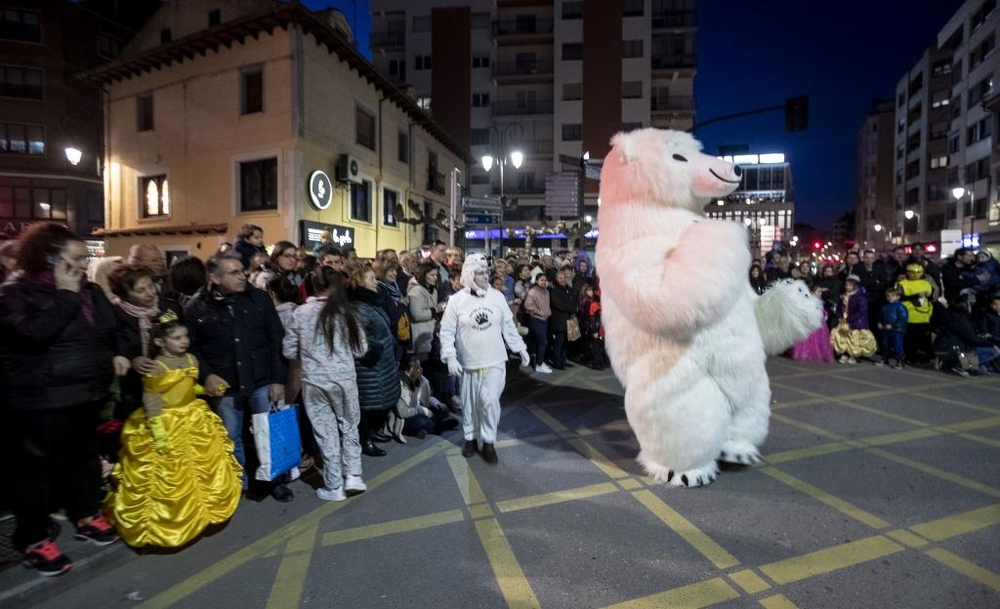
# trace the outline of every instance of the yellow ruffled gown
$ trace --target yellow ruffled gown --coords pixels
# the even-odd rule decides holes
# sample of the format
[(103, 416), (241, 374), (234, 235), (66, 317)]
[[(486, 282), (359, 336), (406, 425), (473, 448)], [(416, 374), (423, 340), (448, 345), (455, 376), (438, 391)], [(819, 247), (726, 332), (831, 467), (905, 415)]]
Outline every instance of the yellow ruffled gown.
[(105, 500), (105, 512), (111, 516), (122, 538), (131, 546), (179, 547), (193, 540), (210, 524), (222, 523), (230, 518), (240, 501), (242, 486), (242, 470), (233, 453), (234, 448), (219, 417), (195, 393), (198, 371), (196, 359), (188, 355), (181, 368), (171, 369), (157, 359), (164, 372), (143, 378), (144, 392), (158, 394), (163, 400), (162, 412), (159, 416), (168, 438), (168, 447), (162, 453), (157, 450), (143, 408), (136, 409), (122, 427), (120, 458), (113, 471), (114, 489)]

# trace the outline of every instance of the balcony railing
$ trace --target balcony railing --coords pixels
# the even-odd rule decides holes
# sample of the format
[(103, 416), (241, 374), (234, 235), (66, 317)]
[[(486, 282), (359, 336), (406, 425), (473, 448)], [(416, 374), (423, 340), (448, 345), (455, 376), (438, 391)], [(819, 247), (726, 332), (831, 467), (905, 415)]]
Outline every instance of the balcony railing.
[(663, 13), (654, 13), (652, 16), (652, 28), (687, 27), (692, 27), (697, 26), (697, 15), (696, 11), (672, 11)]
[(428, 169), (427, 186), (427, 190), (439, 194), (445, 194), (445, 177), (443, 173), (438, 172), (433, 169)]
[(508, 76), (531, 75), (546, 74), (551, 75), (553, 72), (553, 61), (550, 59), (538, 59), (534, 61), (516, 61), (494, 62), (493, 71), (494, 76)]
[(498, 101), (493, 103), (493, 113), (495, 116), (500, 115), (520, 115), (553, 114), (553, 100), (531, 100), (529, 101)]
[(553, 18), (536, 18), (534, 19), (514, 19), (498, 20), (493, 22), (493, 31), (495, 36), (515, 36), (545, 34), (552, 34), (554, 22)]
[(400, 47), (405, 46), (406, 36), (405, 31), (397, 32), (372, 32), (370, 36), (370, 47), (375, 48)]
[(692, 97), (674, 96), (667, 97), (652, 97), (650, 101), (650, 108), (652, 112), (677, 111), (694, 111), (694, 101)]
[(651, 59), (652, 69), (694, 68), (696, 64), (696, 53), (686, 54), (654, 55)]

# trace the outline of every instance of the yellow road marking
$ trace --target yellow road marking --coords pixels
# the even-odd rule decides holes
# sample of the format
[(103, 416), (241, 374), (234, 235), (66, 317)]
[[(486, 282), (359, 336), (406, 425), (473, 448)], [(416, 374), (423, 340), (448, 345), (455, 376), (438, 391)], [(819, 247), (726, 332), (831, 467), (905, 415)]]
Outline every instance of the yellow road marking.
[(629, 477), (629, 473), (614, 465), (609, 459), (580, 437), (566, 440), (584, 457), (589, 460), (599, 469), (612, 478), (617, 479)]
[(503, 513), (538, 507), (569, 501), (588, 498), (617, 492), (621, 489), (612, 483), (608, 482), (589, 486), (559, 491), (497, 502), (496, 505), (499, 511)]
[(623, 489), (628, 490), (634, 490), (643, 487), (642, 483), (632, 478), (624, 478), (622, 479), (618, 479), (617, 482)]
[(504, 598), (511, 609), (519, 609), (540, 608), (540, 604), (524, 574), (497, 520), (492, 518), (476, 521), (474, 524)]
[(713, 605), (722, 602), (738, 598), (741, 594), (720, 578), (714, 578), (709, 580), (684, 586), (663, 592), (609, 606), (604, 609), (661, 609), (665, 607), (683, 609), (696, 609)]
[(864, 438), (861, 441), (867, 445), (874, 446), (904, 442), (927, 438), (932, 436), (941, 435), (942, 431), (936, 428), (921, 428), (918, 429)]
[(797, 609), (797, 606), (788, 599), (782, 595), (778, 594), (770, 597), (764, 598), (759, 601), (761, 605), (767, 609)]
[(947, 426), (950, 429), (961, 432), (965, 432), (994, 427), (1000, 424), (1000, 417), (990, 417), (992, 418), (981, 419), (959, 423), (951, 424)]
[(486, 502), (486, 498), (477, 480), (472, 473), (468, 466), (467, 460), (459, 454), (454, 456), (449, 456), (447, 460), (466, 505), (469, 505)]
[(462, 521), (466, 518), (461, 510), (455, 509), (419, 516), (325, 533), (322, 538), (322, 546), (328, 546), (375, 538), (400, 533), (409, 532)]
[(899, 542), (900, 542), (909, 547), (915, 548), (927, 545), (927, 540), (909, 531), (898, 529), (886, 533), (886, 535)]
[(821, 489), (770, 466), (759, 468), (760, 471), (785, 484), (792, 487), (848, 516), (876, 529), (890, 526), (888, 522), (849, 503)]
[(783, 415), (772, 413), (771, 418), (794, 427), (799, 428), (832, 440), (841, 441), (847, 439), (843, 435), (832, 432), (807, 423), (801, 422)]
[(1000, 411), (996, 409), (946, 397), (938, 395), (933, 395), (921, 393), (916, 393), (912, 391), (906, 391), (905, 393), (923, 398), (930, 399), (935, 401), (958, 406), (989, 413), (996, 414)]
[(747, 594), (754, 594), (769, 589), (771, 585), (750, 569), (746, 569), (728, 574), (728, 577), (743, 589)]
[(488, 503), (483, 503), (481, 504), (473, 505), (468, 508), (471, 517), (475, 520), (494, 516), (494, 512)]
[(834, 401), (838, 404), (843, 406), (877, 416), (901, 422), (919, 427), (925, 427), (930, 425), (929, 423), (901, 415), (854, 403), (837, 397)]
[(942, 548), (937, 548), (926, 551), (926, 554), (930, 557), (955, 571), (991, 588), (996, 591), (1000, 591), (1000, 575), (981, 567)]
[(959, 434), (960, 437), (984, 444), (996, 447), (1000, 447), (1000, 440), (996, 440), (991, 438), (986, 437), (972, 434), (966, 434), (962, 433), (964, 434)]
[(276, 574), (266, 605), (267, 609), (280, 609), (288, 606), (289, 599), (301, 599), (317, 533), (319, 521), (316, 521), (305, 531), (289, 540), (287, 544)]
[[(313, 529), (323, 519), (345, 506), (348, 502), (326, 504), (275, 530), (258, 540), (246, 546), (227, 557), (161, 592), (143, 603), (140, 607), (172, 607), (189, 595), (212, 583), (250, 561), (284, 545), (288, 539), (302, 535)], [(366, 482), (370, 491), (388, 482), (434, 455), (440, 453), (445, 446), (444, 441), (439, 441)], [(300, 599), (285, 599), (292, 605), (297, 606)]]
[[(495, 443), (495, 447), (499, 448), (516, 446), (524, 444), (529, 444), (549, 441), (557, 439), (556, 435), (552, 433), (548, 433), (522, 438), (514, 438), (499, 440)], [(460, 454), (459, 450), (454, 454)]]
[(569, 431), (565, 426), (549, 413), (540, 408), (530, 411), (547, 426), (555, 432), (562, 432)]
[(882, 536), (876, 536), (824, 549), (762, 566), (758, 568), (778, 584), (787, 584), (813, 576), (831, 572), (873, 560), (902, 551), (904, 547)]
[(741, 562), (733, 556), (707, 535), (650, 491), (642, 489), (631, 494), (658, 518), (716, 566), (720, 569), (726, 569), (737, 565)]
[(891, 453), (882, 449), (872, 448), (869, 452), (936, 477), (961, 485), (994, 497), (1000, 497), (1000, 491), (994, 488), (935, 467), (930, 466), (914, 460)]
[(831, 443), (827, 444), (817, 445), (799, 449), (795, 449), (764, 455), (764, 459), (766, 463), (774, 464), (797, 460), (850, 450), (850, 447), (840, 443)]
[(942, 518), (910, 527), (910, 530), (925, 538), (935, 541), (940, 541), (983, 529), (1000, 523), (1000, 503)]

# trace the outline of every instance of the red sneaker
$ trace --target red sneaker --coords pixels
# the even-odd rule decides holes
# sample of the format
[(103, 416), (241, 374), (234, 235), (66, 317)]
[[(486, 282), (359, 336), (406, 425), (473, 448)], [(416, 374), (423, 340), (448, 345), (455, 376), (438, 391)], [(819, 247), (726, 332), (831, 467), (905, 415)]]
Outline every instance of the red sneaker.
[(40, 542), (27, 546), (24, 551), (24, 559), (23, 564), (27, 567), (35, 569), (41, 576), (58, 576), (72, 569), (72, 563), (66, 555), (62, 553), (55, 542), (46, 539)]
[(82, 525), (78, 524), (75, 536), (76, 539), (89, 542), (99, 546), (103, 546), (111, 544), (120, 539), (119, 535), (103, 515), (97, 515), (89, 523)]

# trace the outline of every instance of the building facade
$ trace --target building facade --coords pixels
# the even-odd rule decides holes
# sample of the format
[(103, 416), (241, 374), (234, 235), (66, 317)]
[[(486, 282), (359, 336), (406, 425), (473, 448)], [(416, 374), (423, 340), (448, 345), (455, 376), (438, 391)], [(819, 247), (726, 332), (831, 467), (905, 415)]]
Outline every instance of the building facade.
[(782, 153), (724, 155), (724, 160), (738, 164), (743, 171), (741, 185), (726, 197), (708, 203), (704, 210), (709, 218), (743, 222), (749, 229), (751, 253), (755, 256), (763, 255), (774, 247), (774, 241), (780, 241), (785, 246), (790, 246), (793, 239), (795, 197), (790, 164)]
[[(1, 0), (0, 5), (0, 239), (15, 238), (31, 223), (39, 221), (59, 221), (83, 236), (104, 225), (102, 170), (103, 137), (100, 89), (92, 83), (75, 79), (74, 75), (115, 58), (134, 32), (103, 14), (88, 2), (74, 3), (67, 0)], [(67, 158), (67, 148), (79, 151), (80, 157)]]
[(161, 7), (117, 61), (85, 76), (105, 87), (107, 130), (106, 228), (102, 232), (111, 253), (120, 253), (139, 240), (154, 244), (171, 254), (212, 255), (224, 241), (232, 241), (244, 223), (262, 227), (266, 244), (283, 239), (310, 246), (325, 227), (333, 230), (340, 244), (353, 246), (365, 258), (384, 248), (408, 249), (442, 236), (451, 189), (447, 177), (466, 170), (466, 153), (423, 110), (373, 69), (355, 47), (346, 20), (338, 11), (312, 12), (300, 4), (252, 0), (176, 0)]
[[(585, 155), (598, 160), (610, 149), (609, 141), (614, 132), (650, 126), (686, 130), (694, 124), (693, 82), (696, 64), (695, 43), (697, 24), (694, 0), (605, 0), (598, 2), (556, 0), (371, 0), (373, 65), (390, 80), (411, 89), (420, 104), (475, 158), (467, 180), (471, 196), (502, 195), (511, 204), (503, 216), (508, 227), (562, 219), (574, 220), (597, 215), (597, 189), (595, 180), (587, 180), (581, 197), (572, 192)], [(489, 171), (477, 161), (488, 154), (497, 160)], [(524, 154), (519, 168), (511, 162), (514, 151)]]
[(895, 116), (894, 99), (873, 102), (871, 110), (858, 132), (857, 143), (855, 218), (855, 233), (853, 237), (856, 243), (864, 247), (883, 249), (890, 245), (895, 235), (892, 221), (895, 216), (893, 212), (893, 156)]

